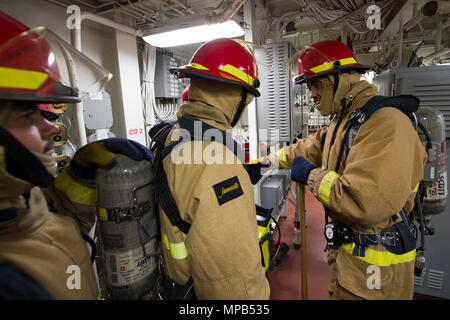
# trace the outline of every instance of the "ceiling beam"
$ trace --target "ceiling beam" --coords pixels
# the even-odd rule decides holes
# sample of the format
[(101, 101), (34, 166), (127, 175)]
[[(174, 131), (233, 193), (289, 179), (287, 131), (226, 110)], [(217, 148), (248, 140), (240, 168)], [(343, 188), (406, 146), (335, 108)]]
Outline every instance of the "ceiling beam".
[(396, 34), (398, 35), (400, 22), (404, 25), (407, 22), (413, 17), (414, 11), (414, 0), (400, 0), (395, 2), (395, 12), (392, 17), (388, 17), (384, 21), (390, 21), (380, 36), (381, 39), (386, 39)]

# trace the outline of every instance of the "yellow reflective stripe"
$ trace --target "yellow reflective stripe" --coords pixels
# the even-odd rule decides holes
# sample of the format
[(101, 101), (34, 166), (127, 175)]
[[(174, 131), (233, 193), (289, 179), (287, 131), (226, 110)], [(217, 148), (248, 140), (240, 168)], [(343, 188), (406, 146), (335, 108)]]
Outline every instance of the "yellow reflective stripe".
[(108, 221), (108, 219), (107, 210), (104, 208), (99, 207), (98, 210), (98, 216), (100, 221)]
[(27, 89), (36, 90), (45, 82), (48, 77), (46, 73), (34, 71), (24, 70), (4, 67), (0, 67), (0, 87), (7, 88)]
[(318, 195), (319, 193), (319, 199), (322, 203), (328, 207), (329, 205), (329, 201), (331, 189), (332, 184), (335, 179), (340, 177), (341, 175), (333, 171), (331, 171), (325, 175), (320, 183), (319, 190)]
[[(401, 263), (409, 262), (415, 259), (416, 253), (416, 248), (406, 253), (402, 254), (395, 254), (388, 251), (380, 251), (368, 248), (366, 248), (365, 253), (365, 257), (354, 256), (370, 264), (381, 266), (388, 266)], [(346, 251), (352, 254), (356, 243), (346, 243), (341, 245)]]
[(283, 148), (277, 151), (279, 152), (277, 152), (279, 163), (279, 168), (286, 169), (290, 169), (290, 165), (288, 163), (286, 159), (285, 152), (284, 148)]
[[(333, 61), (311, 68), (310, 70), (315, 73), (318, 73), (332, 69), (335, 61)], [(346, 58), (339, 60), (342, 66), (343, 66), (356, 63), (358, 62), (353, 58)]]
[(184, 259), (188, 257), (188, 253), (185, 245), (184, 242), (174, 243), (169, 242), (167, 237), (168, 236), (163, 233), (161, 234), (162, 238), (162, 241), (166, 249), (170, 251), (172, 258), (179, 260)]
[(70, 200), (76, 203), (88, 205), (96, 205), (96, 190), (80, 184), (76, 182), (68, 173), (67, 170), (63, 170), (57, 177), (54, 184), (56, 189), (57, 189), (64, 193), (68, 198)]
[(419, 183), (420, 184), (419, 182), (415, 187), (413, 191), (414, 193), (417, 192), (417, 191), (419, 187)]
[(210, 69), (206, 67), (197, 63), (190, 63), (189, 66), (196, 69), (203, 70), (208, 70)]
[(243, 71), (229, 64), (227, 64), (227, 65), (219, 67), (219, 70), (226, 72), (240, 79), (246, 83), (250, 85), (253, 85), (255, 79), (251, 76)]

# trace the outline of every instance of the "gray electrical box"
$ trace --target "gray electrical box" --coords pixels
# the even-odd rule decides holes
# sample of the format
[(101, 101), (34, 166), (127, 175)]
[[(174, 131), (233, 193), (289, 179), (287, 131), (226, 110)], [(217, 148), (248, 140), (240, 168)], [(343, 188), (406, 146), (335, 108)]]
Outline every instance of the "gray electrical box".
[(289, 187), (291, 182), (290, 177), (290, 170), (284, 169), (274, 170), (276, 169), (269, 169), (270, 172), (265, 175), (261, 183), (260, 188), (261, 203), (261, 207), (269, 209), (273, 208), (272, 214), (275, 216), (280, 215), (280, 211), (287, 197), (289, 191)]
[(271, 177), (266, 179), (265, 179), (261, 185), (260, 189), (261, 193), (261, 207), (268, 209), (273, 208), (272, 215), (278, 215), (281, 208), (283, 197), (283, 178), (279, 177)]
[(110, 95), (106, 92), (102, 90), (97, 96), (89, 98), (87, 97), (83, 97), (83, 112), (85, 123), (86, 128), (93, 130), (106, 128), (110, 128), (113, 124), (113, 119), (111, 101)]
[(421, 100), (420, 105), (435, 107), (444, 114), (446, 125), (446, 137), (450, 137), (450, 66), (433, 66), (431, 67), (397, 68), (386, 71), (373, 79), (373, 83), (377, 86), (381, 95), (390, 96), (405, 94), (409, 94), (414, 95)]
[[(446, 137), (450, 137), (450, 66), (433, 66), (431, 67), (397, 68), (386, 71), (373, 79), (374, 84), (377, 85), (381, 95), (389, 96), (407, 94), (411, 94), (416, 96), (421, 100), (420, 105), (435, 107), (444, 114), (446, 125)], [(415, 292), (431, 296), (450, 299), (450, 251), (447, 246), (450, 242), (450, 211), (450, 206), (447, 205), (444, 212), (437, 215), (432, 215), (432, 222), (435, 228), (435, 234), (431, 236), (426, 236), (425, 249), (425, 254), (426, 262), (424, 271), (420, 277), (415, 276)], [(450, 159), (449, 151), (447, 151), (447, 159)], [(447, 173), (449, 170), (449, 163), (447, 160)]]
[(268, 135), (260, 134), (259, 141), (291, 142), (300, 134), (307, 121), (304, 116), (304, 105), (296, 99), (296, 93), (303, 98), (303, 92), (301, 87), (294, 86), (293, 79), (290, 78), (288, 67), (288, 61), (293, 53), (292, 45), (288, 42), (283, 42), (265, 45), (263, 49), (256, 49), (255, 56), (258, 64), (270, 69), (261, 80), (261, 85), (259, 89), (261, 96), (257, 98), (258, 129), (265, 129)]
[(155, 98), (181, 98), (182, 93), (181, 86), (179, 80), (174, 77), (169, 71), (170, 68), (179, 67), (179, 62), (175, 58), (164, 52), (157, 51), (156, 57), (155, 72)]

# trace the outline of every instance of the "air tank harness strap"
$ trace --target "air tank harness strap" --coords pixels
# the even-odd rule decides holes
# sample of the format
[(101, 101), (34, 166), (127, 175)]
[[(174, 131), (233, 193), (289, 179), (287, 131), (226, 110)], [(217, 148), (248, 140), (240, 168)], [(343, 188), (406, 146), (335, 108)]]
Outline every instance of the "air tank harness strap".
[(178, 208), (174, 199), (173, 198), (169, 188), (167, 178), (163, 166), (163, 160), (181, 140), (173, 141), (165, 147), (165, 142), (172, 128), (176, 122), (170, 123), (161, 123), (155, 126), (149, 131), (149, 135), (152, 141), (151, 151), (155, 153), (154, 164), (156, 173), (153, 180), (155, 193), (157, 199), (167, 217), (172, 225), (178, 227), (183, 233), (188, 234), (191, 225), (182, 219)]
[[(171, 123), (161, 123), (155, 126), (149, 131), (149, 135), (152, 140), (151, 150), (156, 153), (154, 161), (156, 175), (153, 182), (155, 186), (156, 196), (160, 204), (172, 225), (178, 227), (183, 233), (188, 234), (191, 225), (182, 219), (176, 203), (170, 191), (166, 174), (163, 167), (163, 160), (179, 143), (184, 142), (182, 137), (178, 140), (172, 141), (166, 147), (165, 144), (167, 138), (176, 122)], [(244, 153), (238, 144), (230, 137), (225, 132), (203, 122), (198, 119), (188, 115), (185, 115), (178, 119), (178, 123), (182, 129), (187, 130), (191, 137), (191, 141), (196, 140), (201, 141), (210, 136), (204, 134), (208, 130), (213, 129), (222, 136), (221, 142), (231, 150), (244, 163)], [(198, 123), (201, 125), (201, 130), (198, 130), (195, 124)], [(211, 142), (214, 137), (210, 137)]]

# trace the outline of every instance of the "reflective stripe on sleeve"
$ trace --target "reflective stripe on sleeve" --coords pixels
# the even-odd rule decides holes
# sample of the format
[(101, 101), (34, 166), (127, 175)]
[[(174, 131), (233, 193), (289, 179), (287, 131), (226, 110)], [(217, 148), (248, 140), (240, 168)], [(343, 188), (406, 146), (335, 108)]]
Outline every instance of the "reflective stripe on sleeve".
[(283, 148), (279, 150), (278, 149), (277, 154), (279, 162), (279, 168), (286, 169), (290, 169), (290, 167), (286, 160), (284, 148)]
[(328, 207), (329, 205), (329, 201), (332, 184), (335, 179), (340, 177), (341, 175), (333, 171), (330, 171), (323, 177), (320, 183), (319, 190), (318, 195), (319, 193), (319, 199), (324, 205)]
[(66, 195), (68, 199), (76, 203), (87, 205), (96, 205), (96, 190), (80, 184), (75, 181), (68, 173), (67, 170), (63, 170), (57, 177), (54, 183), (56, 189), (62, 192)]
[(188, 257), (188, 253), (185, 245), (184, 242), (174, 243), (169, 242), (167, 235), (163, 233), (161, 233), (162, 241), (164, 245), (165, 248), (170, 251), (172, 258), (179, 260), (184, 259)]
[[(406, 253), (402, 254), (395, 254), (388, 251), (380, 251), (368, 248), (365, 248), (365, 257), (361, 257), (354, 255), (356, 257), (370, 264), (371, 264), (383, 267), (401, 263), (409, 262), (415, 259), (416, 253), (416, 248)], [(356, 243), (343, 243), (342, 246), (344, 250), (352, 254)]]

